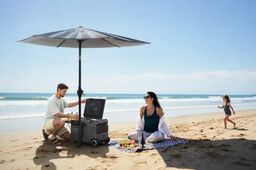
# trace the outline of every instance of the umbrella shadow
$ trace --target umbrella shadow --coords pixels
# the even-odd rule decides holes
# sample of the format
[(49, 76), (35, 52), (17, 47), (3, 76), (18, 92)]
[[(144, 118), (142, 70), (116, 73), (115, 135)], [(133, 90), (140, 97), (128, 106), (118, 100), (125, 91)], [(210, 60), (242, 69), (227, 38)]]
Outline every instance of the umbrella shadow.
[(188, 139), (189, 143), (183, 145), (175, 146), (176, 147), (157, 149), (157, 150), (164, 161), (167, 167), (172, 167), (186, 169), (194, 169), (198, 170), (213, 169), (223, 170), (230, 169), (240, 169), (247, 170), (256, 169), (256, 140), (250, 140), (241, 138), (239, 139), (232, 139), (214, 140), (204, 139), (198, 140)]
[(33, 159), (34, 164), (39, 165), (41, 165), (41, 169), (49, 169), (53, 170), (57, 169), (56, 165), (54, 164), (54, 160), (59, 159), (73, 158), (80, 155), (85, 155), (93, 158), (102, 157), (104, 158), (109, 151), (109, 149), (107, 145), (101, 145), (97, 147), (92, 147), (88, 145), (82, 144), (84, 145), (73, 144), (70, 142), (66, 142), (64, 143), (59, 147), (50, 143), (47, 141), (43, 141), (43, 143), (37, 147), (34, 158)]

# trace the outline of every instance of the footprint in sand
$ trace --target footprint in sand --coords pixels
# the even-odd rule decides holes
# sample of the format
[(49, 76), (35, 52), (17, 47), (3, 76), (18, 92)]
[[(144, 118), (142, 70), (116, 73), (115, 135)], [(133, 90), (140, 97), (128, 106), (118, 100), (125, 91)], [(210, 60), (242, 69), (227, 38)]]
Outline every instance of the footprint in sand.
[(12, 159), (8, 162), (14, 162), (15, 160), (16, 159)]
[(20, 140), (15, 139), (13, 140), (10, 141), (12, 142), (16, 142)]
[(107, 161), (105, 160), (101, 160), (100, 163), (105, 163)]
[(2, 164), (6, 162), (5, 160), (0, 160), (0, 164)]
[(243, 166), (253, 166), (251, 164), (239, 161), (237, 161), (235, 162), (232, 163), (238, 165)]
[(161, 150), (161, 152), (167, 152), (169, 148), (163, 148), (165, 149)]
[(214, 159), (222, 158), (221, 157), (221, 155), (217, 153), (209, 151), (207, 152), (206, 153), (206, 154), (209, 158)]
[(224, 147), (230, 147), (232, 145), (228, 144), (222, 144), (219, 146)]
[(239, 156), (239, 159), (243, 161), (247, 161), (247, 159), (243, 158), (245, 157)]
[(97, 154), (99, 152), (95, 151), (91, 151), (92, 154)]
[(237, 135), (230, 135), (233, 137), (242, 137), (247, 135), (244, 134), (241, 134)]
[(254, 150), (256, 150), (256, 144), (253, 144), (250, 148)]
[(114, 160), (118, 158), (117, 156), (113, 155), (105, 155), (101, 157), (106, 158)]
[(144, 168), (147, 163), (146, 161), (140, 161), (142, 162), (138, 162), (134, 164), (132, 169), (135, 170), (139, 170)]
[(172, 154), (173, 158), (177, 159), (181, 158), (181, 155), (179, 154)]
[(221, 151), (228, 152), (232, 152), (232, 150), (228, 148), (222, 148)]

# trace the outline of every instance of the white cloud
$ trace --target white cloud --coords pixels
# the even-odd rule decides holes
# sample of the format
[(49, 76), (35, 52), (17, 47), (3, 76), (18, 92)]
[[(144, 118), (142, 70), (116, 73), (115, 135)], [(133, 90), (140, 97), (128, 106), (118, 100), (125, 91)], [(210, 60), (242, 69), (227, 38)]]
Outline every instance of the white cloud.
[(121, 92), (125, 91), (130, 92), (143, 92), (149, 90), (154, 90), (159, 92), (168, 93), (256, 93), (256, 71), (244, 70), (237, 70), (235, 71), (205, 71), (184, 73), (180, 74), (174, 73), (166, 74), (168, 73), (157, 73), (135, 74), (131, 74), (121, 75), (117, 74), (113, 75), (109, 75), (105, 73), (101, 75), (95, 76), (89, 76), (87, 84), (89, 91), (104, 91), (103, 88), (110, 92), (116, 91), (117, 92)]

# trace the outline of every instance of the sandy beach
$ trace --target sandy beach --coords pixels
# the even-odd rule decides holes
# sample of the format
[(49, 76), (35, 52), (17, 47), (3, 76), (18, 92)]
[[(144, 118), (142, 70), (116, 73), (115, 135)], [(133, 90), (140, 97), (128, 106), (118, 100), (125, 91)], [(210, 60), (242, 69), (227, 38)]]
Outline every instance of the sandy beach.
[[(86, 0), (58, 1), (47, 0), (39, 1), (1, 0), (0, 5), (1, 31), (0, 49), (0, 170), (208, 170), (256, 170), (256, 49), (256, 0), (234, 0), (192, 1), (167, 0), (157, 1), (139, 0), (119, 1), (115, 0), (101, 1)], [(67, 131), (71, 132), (70, 137)]]
[[(228, 129), (224, 129), (223, 122), (223, 113), (221, 112), (168, 118), (168, 122), (172, 131), (175, 136), (181, 137), (189, 140), (188, 144), (171, 147), (170, 148), (149, 150), (138, 153), (127, 153), (118, 151), (114, 146), (100, 146), (95, 148), (85, 145), (81, 147), (74, 146), (68, 143), (62, 145), (63, 147), (61, 150), (48, 143), (44, 142), (40, 129), (22, 132), (5, 132), (1, 134), (0, 152), (1, 153), (0, 164), (0, 169), (5, 170), (14, 169), (18, 170), (31, 169), (76, 169), (80, 170), (85, 169), (154, 169), (197, 169), (201, 170), (208, 169), (256, 169), (256, 110), (246, 110), (244, 111), (238, 111), (232, 118), (237, 124), (237, 129), (232, 129), (232, 124), (228, 123)], [(110, 134), (111, 140), (119, 140), (126, 139), (127, 133), (134, 130), (135, 122), (130, 123), (110, 124)]]

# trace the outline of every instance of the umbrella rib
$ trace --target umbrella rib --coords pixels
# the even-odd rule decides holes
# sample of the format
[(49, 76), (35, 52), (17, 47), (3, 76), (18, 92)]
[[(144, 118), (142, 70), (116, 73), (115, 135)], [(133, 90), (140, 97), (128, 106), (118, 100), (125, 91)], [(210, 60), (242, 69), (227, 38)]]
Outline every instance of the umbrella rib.
[(56, 47), (60, 47), (66, 40), (65, 39)]
[(120, 47), (122, 47), (118, 45), (112, 42), (111, 42), (108, 40), (104, 38), (101, 39), (109, 43), (110, 43), (115, 46)]

